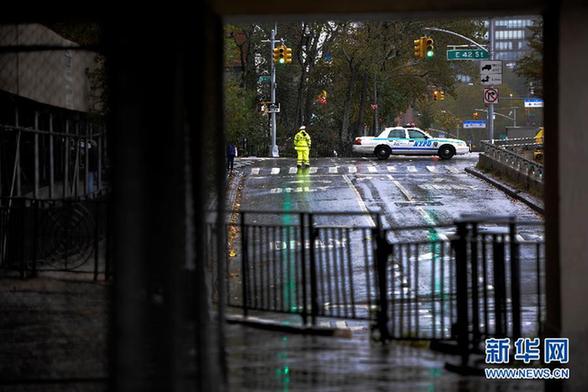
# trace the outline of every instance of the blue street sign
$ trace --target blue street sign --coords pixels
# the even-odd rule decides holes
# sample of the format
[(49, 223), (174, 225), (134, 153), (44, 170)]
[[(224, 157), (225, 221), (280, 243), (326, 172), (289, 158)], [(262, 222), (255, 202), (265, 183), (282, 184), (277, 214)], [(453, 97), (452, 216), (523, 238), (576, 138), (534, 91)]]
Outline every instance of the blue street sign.
[(473, 128), (486, 128), (486, 121), (484, 120), (465, 120), (463, 123), (463, 127), (464, 129)]
[(539, 98), (525, 98), (524, 101), (524, 107), (529, 108), (530, 108), (544, 107), (543, 100)]

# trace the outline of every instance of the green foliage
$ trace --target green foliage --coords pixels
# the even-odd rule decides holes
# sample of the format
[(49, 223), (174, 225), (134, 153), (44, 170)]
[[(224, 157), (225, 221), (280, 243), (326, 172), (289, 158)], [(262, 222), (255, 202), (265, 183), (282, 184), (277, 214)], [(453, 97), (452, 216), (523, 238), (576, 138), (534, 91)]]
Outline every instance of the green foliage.
[(517, 74), (525, 78), (535, 86), (535, 93), (538, 97), (543, 95), (542, 87), (543, 71), (543, 19), (538, 17), (529, 28), (531, 32), (531, 36), (528, 43), (531, 50), (529, 54), (521, 59), (518, 63), (516, 69)]
[[(483, 33), (483, 24), (480, 20), (461, 19), (417, 21), (402, 20), (359, 22), (292, 22), (279, 24), (278, 35), (293, 52), (294, 61), (290, 64), (277, 65), (277, 100), (281, 105), (281, 112), (277, 115), (278, 143), (282, 155), (290, 153), (293, 133), (301, 124), (305, 124), (313, 139), (313, 153), (330, 155), (334, 149), (340, 154), (349, 150), (354, 136), (377, 133), (385, 126), (395, 125), (395, 117), (410, 108), (430, 105), (429, 93), (434, 88), (442, 88), (448, 95), (456, 91), (456, 75), (474, 75), (478, 68), (469, 62), (447, 62), (444, 51), (446, 44), (462, 44), (451, 37), (440, 33), (429, 33), (435, 40), (435, 57), (418, 61), (413, 55), (413, 40), (424, 34), (423, 28), (429, 26), (449, 29), (480, 40)], [(256, 24), (252, 25), (227, 25), (225, 29), (225, 72), (234, 76), (227, 79), (225, 89), (227, 129), (229, 136), (251, 134), (269, 144), (268, 122), (255, 120), (250, 114), (255, 111), (254, 98), (268, 100), (270, 96), (269, 84), (258, 83), (258, 76), (270, 71), (270, 45), (261, 41), (269, 38), (273, 25)], [(328, 93), (327, 105), (320, 104), (316, 98), (323, 89)], [(430, 125), (436, 121), (435, 111), (431, 108), (427, 117), (423, 117)], [(249, 77), (254, 84), (239, 82)], [(377, 111), (371, 108), (372, 103), (377, 103)]]

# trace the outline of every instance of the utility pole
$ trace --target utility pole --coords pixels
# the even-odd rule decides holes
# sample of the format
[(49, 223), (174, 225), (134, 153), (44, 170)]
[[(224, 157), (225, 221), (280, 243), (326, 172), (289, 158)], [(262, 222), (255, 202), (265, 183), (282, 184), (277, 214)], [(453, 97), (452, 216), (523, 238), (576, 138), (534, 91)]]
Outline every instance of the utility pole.
[[(488, 140), (494, 140), (494, 104), (490, 103), (488, 106), (487, 116), (488, 130)], [(493, 18), (490, 18), (489, 23), (489, 48), (488, 48), (490, 60), (494, 60), (494, 54), (495, 26), (495, 22)]]
[[(276, 42), (275, 37), (277, 33), (277, 22), (274, 23), (274, 28), (271, 32), (270, 50), (271, 76), (271, 104), (274, 108), (276, 105), (276, 68), (275, 64), (273, 60), (273, 52), (274, 46)], [(278, 147), (276, 143), (276, 114), (275, 110), (271, 110), (271, 138), (270, 155), (275, 158), (275, 157), (279, 157)]]

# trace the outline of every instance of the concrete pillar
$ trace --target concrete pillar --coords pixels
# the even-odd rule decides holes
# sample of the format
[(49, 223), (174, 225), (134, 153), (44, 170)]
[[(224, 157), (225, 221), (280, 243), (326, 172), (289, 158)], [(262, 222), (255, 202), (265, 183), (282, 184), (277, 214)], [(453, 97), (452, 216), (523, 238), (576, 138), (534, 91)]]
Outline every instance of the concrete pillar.
[[(548, 266), (547, 271), (548, 315), (546, 335), (557, 334), (570, 339), (570, 380), (559, 385), (566, 391), (588, 391), (588, 307), (586, 303), (588, 296), (588, 185), (588, 117), (586, 113), (588, 106), (588, 84), (586, 76), (588, 72), (588, 3), (580, 1), (563, 1), (546, 13), (545, 50), (545, 77), (550, 78), (558, 74), (557, 80), (546, 80), (545, 156), (546, 180), (545, 189)], [(548, 109), (557, 107), (557, 112)]]

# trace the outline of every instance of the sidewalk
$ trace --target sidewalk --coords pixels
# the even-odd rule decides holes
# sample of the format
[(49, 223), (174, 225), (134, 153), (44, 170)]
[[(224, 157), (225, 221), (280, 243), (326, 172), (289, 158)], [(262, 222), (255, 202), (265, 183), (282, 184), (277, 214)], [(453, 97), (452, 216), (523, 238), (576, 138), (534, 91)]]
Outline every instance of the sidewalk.
[(64, 279), (64, 274), (49, 274), (37, 278), (24, 280), (8, 278), (0, 279), (0, 391), (51, 391), (72, 390), (95, 391), (105, 390), (108, 365), (107, 358), (108, 309), (109, 305), (107, 285), (73, 277)]
[(444, 370), (445, 361), (458, 362), (456, 357), (436, 353), (427, 348), (412, 347), (409, 343), (393, 342), (386, 345), (370, 342), (368, 332), (354, 331), (352, 339), (344, 338), (296, 335), (267, 331), (236, 325), (227, 325), (227, 354), (230, 391), (327, 391), (332, 392), (367, 391), (418, 391), (429, 392), (436, 391), (543, 391), (542, 381), (489, 381), (482, 377), (462, 377)]

